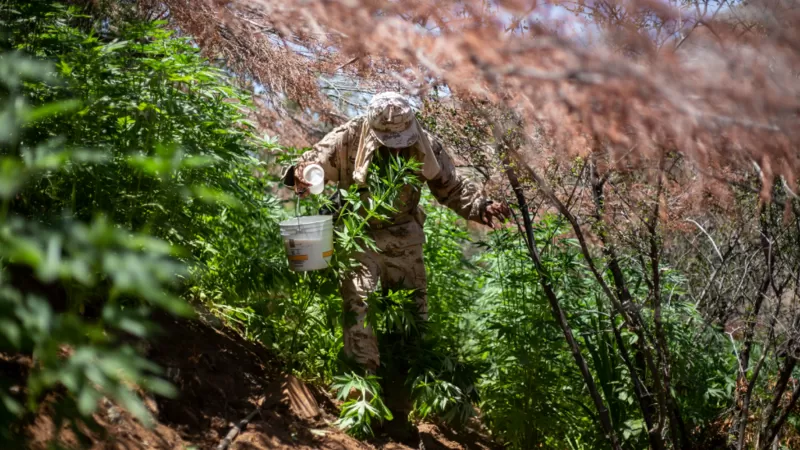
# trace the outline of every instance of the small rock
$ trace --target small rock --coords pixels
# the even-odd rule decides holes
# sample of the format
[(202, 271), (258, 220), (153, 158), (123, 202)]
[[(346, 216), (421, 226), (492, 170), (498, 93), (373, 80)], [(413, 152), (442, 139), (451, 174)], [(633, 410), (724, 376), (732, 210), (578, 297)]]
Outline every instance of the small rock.
[(111, 424), (116, 424), (120, 421), (122, 417), (122, 413), (120, 408), (116, 406), (111, 406), (107, 411), (107, 415), (109, 420)]

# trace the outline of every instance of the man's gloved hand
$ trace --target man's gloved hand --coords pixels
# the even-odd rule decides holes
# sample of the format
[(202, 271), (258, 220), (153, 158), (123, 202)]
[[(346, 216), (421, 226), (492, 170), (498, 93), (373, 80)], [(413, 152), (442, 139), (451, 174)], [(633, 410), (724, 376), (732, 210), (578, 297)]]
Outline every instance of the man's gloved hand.
[(485, 208), (481, 218), (486, 225), (496, 229), (501, 227), (503, 222), (510, 217), (511, 213), (507, 205), (503, 203), (498, 203), (490, 201)]
[(296, 193), (299, 197), (303, 198), (307, 197), (310, 193), (309, 188), (311, 185), (305, 181), (302, 177), (302, 173), (305, 168), (309, 163), (298, 163), (294, 169), (294, 189)]

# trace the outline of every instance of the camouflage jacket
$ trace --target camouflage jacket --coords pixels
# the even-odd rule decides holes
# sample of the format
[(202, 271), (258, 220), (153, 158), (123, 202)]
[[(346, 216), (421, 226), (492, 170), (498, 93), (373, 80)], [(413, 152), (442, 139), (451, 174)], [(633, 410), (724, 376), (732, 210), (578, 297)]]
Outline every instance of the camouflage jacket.
[[(441, 169), (436, 177), (427, 181), (429, 188), (437, 200), (467, 220), (483, 223), (481, 216), (488, 202), (481, 187), (458, 173), (450, 156), (439, 139), (426, 131)], [(299, 163), (316, 163), (324, 168), (326, 181), (337, 182), (340, 189), (347, 189), (354, 183), (353, 176), (361, 129), (364, 118), (359, 116), (334, 129), (308, 151), (301, 156)], [(398, 248), (424, 242), (424, 234), (422, 228), (424, 221), (424, 214), (419, 206), (421, 191), (411, 186), (406, 186), (394, 206), (398, 210), (389, 222), (377, 223), (370, 223), (371, 234), (380, 249), (385, 250), (390, 247)]]

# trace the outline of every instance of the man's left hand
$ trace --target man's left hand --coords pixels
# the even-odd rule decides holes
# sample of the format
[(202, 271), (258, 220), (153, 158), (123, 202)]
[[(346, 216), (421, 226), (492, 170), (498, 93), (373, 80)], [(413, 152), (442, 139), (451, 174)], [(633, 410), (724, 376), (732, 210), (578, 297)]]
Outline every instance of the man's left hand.
[(491, 202), (486, 208), (482, 218), (485, 224), (496, 229), (502, 227), (502, 222), (509, 218), (511, 214), (510, 210), (505, 203), (501, 203)]

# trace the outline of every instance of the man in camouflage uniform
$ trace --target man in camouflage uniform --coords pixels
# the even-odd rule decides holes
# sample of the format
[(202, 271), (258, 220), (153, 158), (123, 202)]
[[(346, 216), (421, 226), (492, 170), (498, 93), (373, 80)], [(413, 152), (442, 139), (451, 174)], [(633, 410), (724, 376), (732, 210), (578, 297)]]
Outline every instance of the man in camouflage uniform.
[[(303, 168), (314, 163), (323, 167), (326, 181), (337, 182), (340, 189), (348, 189), (352, 184), (365, 185), (368, 167), (390, 153), (423, 162), (419, 177), (426, 182), (437, 200), (466, 219), (493, 226), (509, 216), (509, 211), (505, 205), (493, 202), (485, 197), (480, 186), (460, 176), (440, 140), (421, 128), (407, 99), (398, 93), (386, 92), (375, 96), (368, 105), (367, 115), (353, 119), (333, 130), (302, 157), (294, 169), (294, 185), (298, 195), (305, 195), (309, 184), (302, 179)], [(424, 234), (423, 230), (424, 214), (419, 205), (421, 192), (417, 186), (405, 185), (393, 207), (398, 210), (389, 221), (370, 221), (368, 232), (381, 252), (366, 251), (356, 256), (360, 265), (348, 279), (344, 280), (341, 289), (345, 310), (355, 313), (355, 324), (344, 326), (344, 352), (369, 371), (375, 373), (380, 363), (377, 339), (371, 326), (366, 323), (367, 307), (366, 299), (377, 287), (379, 281), (384, 289), (413, 290), (421, 319), (427, 319), (427, 288), (423, 254)]]

